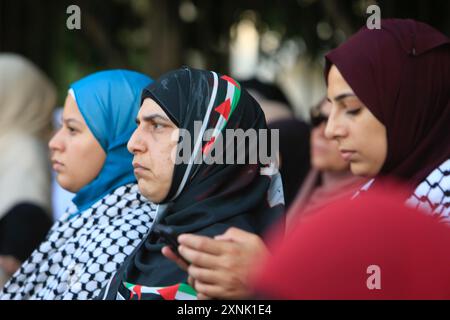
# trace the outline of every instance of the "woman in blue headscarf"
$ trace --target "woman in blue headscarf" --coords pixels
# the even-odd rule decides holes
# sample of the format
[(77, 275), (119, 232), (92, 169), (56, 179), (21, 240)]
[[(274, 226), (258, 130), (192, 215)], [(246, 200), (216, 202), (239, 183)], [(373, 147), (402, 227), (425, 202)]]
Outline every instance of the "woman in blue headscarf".
[(51, 229), (46, 239), (22, 266), (8, 283), (0, 294), (0, 299), (89, 299), (96, 296), (125, 259), (142, 240), (153, 222), (155, 211), (153, 205), (143, 198), (139, 193), (132, 167), (132, 156), (127, 150), (127, 143), (136, 127), (135, 120), (139, 108), (141, 90), (153, 81), (146, 76), (135, 72), (122, 70), (115, 70), (95, 73), (73, 84), (66, 99), (63, 115), (63, 125), (49, 143), (52, 154), (53, 169), (57, 172), (58, 183), (65, 189), (75, 193), (73, 203)]

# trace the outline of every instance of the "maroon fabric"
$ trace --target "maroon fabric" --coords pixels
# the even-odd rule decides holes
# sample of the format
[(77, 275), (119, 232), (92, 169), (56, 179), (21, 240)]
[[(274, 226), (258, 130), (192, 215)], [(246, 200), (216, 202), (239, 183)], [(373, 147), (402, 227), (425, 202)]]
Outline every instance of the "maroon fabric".
[(330, 52), (326, 57), (325, 77), (327, 78), (330, 68), (334, 64), (362, 102), (367, 106), (377, 119), (386, 126), (388, 139), (388, 155), (380, 174), (384, 175), (388, 174), (418, 184), (434, 169), (450, 157), (450, 39), (424, 23), (408, 20), (393, 19), (381, 21), (382, 30), (370, 30), (365, 27), (338, 48)]
[[(448, 252), (450, 245), (450, 229), (432, 217), (403, 205), (404, 191), (398, 192), (398, 186), (387, 185), (383, 182), (371, 192), (354, 200), (341, 200), (300, 221), (280, 244), (281, 232), (275, 250), (272, 255), (256, 274), (255, 291), (259, 297), (278, 299), (450, 299), (450, 256)], [(371, 277), (375, 274), (368, 267), (375, 265), (380, 268), (380, 289), (369, 289), (367, 282), (374, 284)]]

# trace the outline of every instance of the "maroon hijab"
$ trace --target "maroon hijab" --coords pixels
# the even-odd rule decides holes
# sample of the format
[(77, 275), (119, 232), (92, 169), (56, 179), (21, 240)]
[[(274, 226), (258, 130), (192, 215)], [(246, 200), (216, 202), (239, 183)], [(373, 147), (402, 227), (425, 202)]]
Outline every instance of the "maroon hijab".
[(326, 57), (325, 76), (327, 80), (330, 67), (335, 64), (358, 97), (387, 129), (388, 155), (380, 174), (393, 176), (417, 184), (421, 181), (434, 169), (450, 157), (450, 39), (426, 24), (410, 20), (391, 19), (393, 20), (382, 20), (382, 30), (370, 30), (365, 27), (336, 49), (330, 52)]

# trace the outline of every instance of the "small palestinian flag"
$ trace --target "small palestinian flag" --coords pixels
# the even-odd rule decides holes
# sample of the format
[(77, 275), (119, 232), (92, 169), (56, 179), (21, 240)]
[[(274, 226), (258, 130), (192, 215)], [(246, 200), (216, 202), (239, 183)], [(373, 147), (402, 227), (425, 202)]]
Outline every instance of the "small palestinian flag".
[(203, 148), (203, 154), (207, 154), (211, 148), (217, 137), (222, 131), (226, 126), (229, 119), (236, 107), (240, 99), (241, 92), (241, 88), (238, 82), (228, 76), (224, 75), (220, 79), (227, 81), (227, 88), (225, 100), (219, 105), (214, 109), (220, 116), (215, 126), (213, 134), (211, 138), (208, 142)]
[(197, 294), (195, 290), (189, 285), (184, 283), (180, 283), (172, 286), (164, 287), (148, 287), (124, 282), (126, 288), (130, 291), (130, 300), (136, 295), (139, 301), (140, 300), (147, 295), (155, 295), (160, 296), (164, 300), (197, 300)]

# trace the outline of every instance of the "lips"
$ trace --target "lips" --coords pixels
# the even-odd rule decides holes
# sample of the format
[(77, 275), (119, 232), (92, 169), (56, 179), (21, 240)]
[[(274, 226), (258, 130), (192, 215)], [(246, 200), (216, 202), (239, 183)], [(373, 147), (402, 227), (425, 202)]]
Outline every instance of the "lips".
[(148, 170), (149, 169), (136, 162), (133, 162), (133, 167), (135, 170), (138, 169)]
[(65, 165), (61, 162), (55, 159), (52, 159), (52, 166), (53, 170), (57, 172), (61, 171), (61, 170), (64, 166)]
[(356, 151), (350, 150), (341, 149), (339, 150), (342, 158), (346, 161), (351, 161), (352, 156), (356, 153), (354, 152)]
[(149, 171), (149, 169), (143, 166), (137, 162), (133, 162), (133, 164), (134, 172), (136, 176), (140, 176), (140, 175), (144, 174)]

